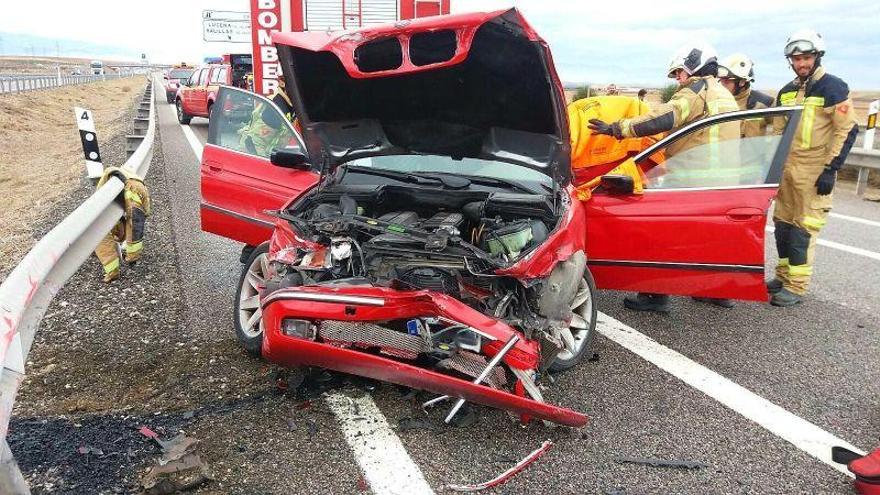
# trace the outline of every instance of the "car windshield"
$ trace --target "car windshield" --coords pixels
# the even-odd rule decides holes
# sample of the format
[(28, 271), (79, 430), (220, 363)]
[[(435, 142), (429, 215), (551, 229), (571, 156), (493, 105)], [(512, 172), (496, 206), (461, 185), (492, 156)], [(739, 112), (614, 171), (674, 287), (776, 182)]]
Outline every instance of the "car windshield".
[(175, 69), (170, 72), (169, 77), (171, 79), (187, 79), (191, 76), (195, 69)]
[(431, 155), (392, 155), (361, 158), (348, 162), (346, 166), (367, 167), (404, 172), (426, 173), (436, 172), (470, 176), (490, 177), (509, 181), (539, 183), (551, 186), (553, 181), (548, 175), (532, 169), (509, 163), (479, 159), (467, 158), (457, 160), (447, 156)]

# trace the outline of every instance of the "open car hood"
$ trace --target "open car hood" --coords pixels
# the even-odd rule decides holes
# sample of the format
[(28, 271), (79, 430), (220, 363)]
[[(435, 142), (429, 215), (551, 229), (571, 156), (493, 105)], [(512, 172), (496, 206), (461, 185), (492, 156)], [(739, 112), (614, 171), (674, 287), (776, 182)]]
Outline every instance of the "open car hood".
[(348, 32), (315, 32), (273, 33), (283, 71), (310, 157), (325, 169), (356, 158), (381, 155), (426, 154), (485, 159), (513, 163), (541, 171), (563, 184), (570, 181), (570, 149), (564, 94), (547, 46), (516, 9), (503, 11), (431, 17)]

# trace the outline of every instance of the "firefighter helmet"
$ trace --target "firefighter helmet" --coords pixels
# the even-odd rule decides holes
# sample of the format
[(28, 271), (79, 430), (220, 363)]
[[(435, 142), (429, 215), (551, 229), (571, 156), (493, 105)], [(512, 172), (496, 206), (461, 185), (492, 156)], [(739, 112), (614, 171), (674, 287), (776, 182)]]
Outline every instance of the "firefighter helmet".
[(750, 82), (754, 82), (754, 63), (749, 57), (741, 53), (737, 53), (726, 57), (719, 66), (718, 78), (738, 78)]
[(788, 39), (785, 46), (784, 53), (786, 57), (791, 57), (795, 55), (812, 53), (821, 58), (825, 52), (825, 42), (822, 35), (810, 29), (802, 29), (793, 33)]
[(670, 63), (668, 71), (668, 77), (675, 78), (675, 72), (679, 69), (683, 69), (691, 76), (709, 63), (717, 61), (717, 54), (714, 48), (707, 43), (701, 42), (685, 44), (676, 51)]

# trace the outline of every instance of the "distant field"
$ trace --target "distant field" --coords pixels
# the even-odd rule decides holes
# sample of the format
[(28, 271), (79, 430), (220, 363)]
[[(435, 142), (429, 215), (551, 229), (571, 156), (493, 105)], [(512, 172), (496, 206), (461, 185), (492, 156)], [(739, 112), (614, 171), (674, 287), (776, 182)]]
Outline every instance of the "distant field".
[(3, 137), (0, 141), (0, 223), (0, 266), (20, 258), (32, 246), (31, 225), (48, 217), (59, 219), (70, 212), (53, 211), (52, 207), (60, 196), (78, 185), (85, 172), (80, 139), (73, 111), (74, 105), (90, 109), (94, 112), (99, 142), (105, 142), (112, 137), (123, 133), (129, 123), (126, 116), (144, 84), (143, 76), (10, 95), (0, 95), (0, 127)]
[[(75, 68), (79, 68), (84, 74), (88, 73), (89, 65), (92, 59), (56, 57), (1, 56), (0, 57), (0, 75), (7, 74), (56, 74), (56, 68), (60, 63), (62, 74), (70, 74)], [(118, 63), (132, 63), (106, 60), (101, 60), (107, 65), (112, 65)]]

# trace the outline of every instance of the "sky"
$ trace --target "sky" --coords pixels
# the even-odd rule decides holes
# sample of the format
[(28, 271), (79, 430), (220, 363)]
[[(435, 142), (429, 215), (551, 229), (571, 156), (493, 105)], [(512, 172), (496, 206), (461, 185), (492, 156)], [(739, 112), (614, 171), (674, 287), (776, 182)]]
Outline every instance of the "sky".
[[(793, 77), (781, 50), (789, 33), (808, 26), (824, 34), (828, 52), (823, 61), (828, 70), (846, 80), (853, 89), (880, 89), (880, 0), (798, 1), (748, 0), (709, 2), (703, 0), (600, 2), (568, 0), (451, 0), (453, 13), (518, 7), (551, 47), (556, 66), (564, 82), (659, 87), (669, 82), (665, 76), (670, 57), (679, 45), (698, 38), (712, 44), (722, 57), (733, 52), (747, 53), (756, 63), (757, 88), (778, 88)], [(198, 61), (207, 56), (250, 49), (248, 44), (204, 43), (201, 33), (201, 13), (203, 9), (248, 11), (249, 0), (154, 0), (144, 3), (119, 0), (44, 0), (37, 11), (27, 1), (5, 4), (0, 21), (0, 55), (35, 47), (36, 53), (54, 54), (56, 38), (61, 55), (136, 59), (143, 53), (157, 62)], [(21, 34), (40, 37), (22, 41)]]

